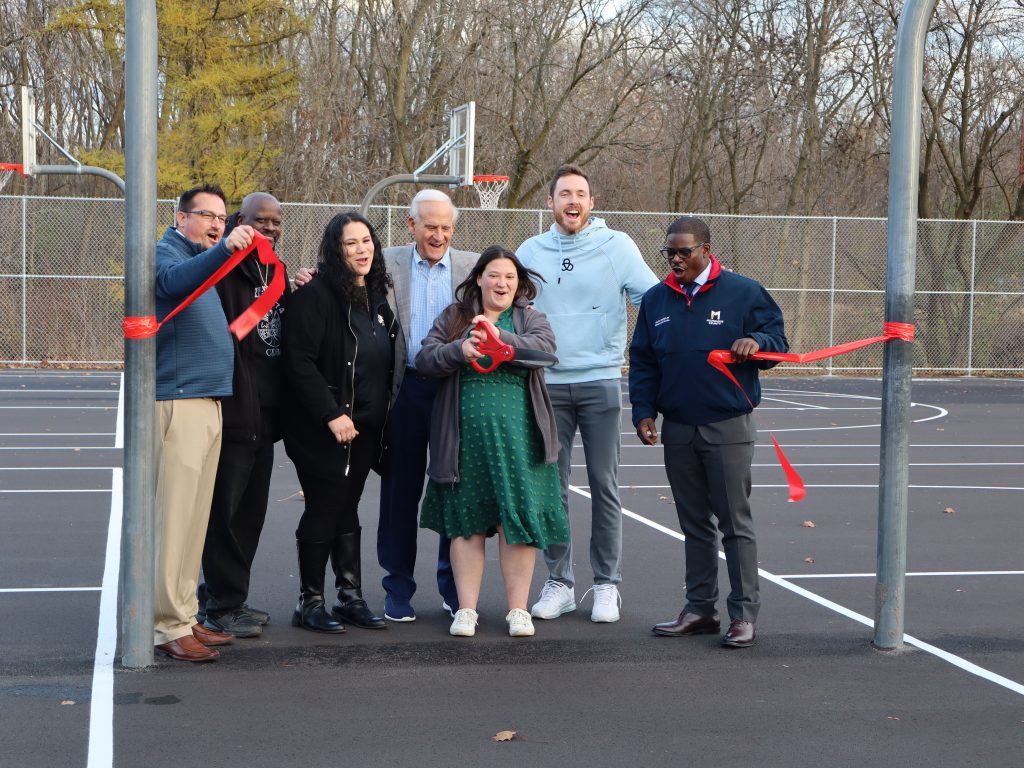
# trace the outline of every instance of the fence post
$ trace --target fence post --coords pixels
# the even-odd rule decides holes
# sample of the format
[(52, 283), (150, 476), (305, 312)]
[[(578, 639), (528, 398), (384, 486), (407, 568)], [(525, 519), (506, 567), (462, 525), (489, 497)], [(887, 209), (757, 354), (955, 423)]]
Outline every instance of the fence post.
[(972, 377), (973, 351), (973, 332), (976, 268), (977, 220), (972, 221), (972, 241), (969, 298), (967, 365), (967, 376)]
[[(829, 331), (829, 338), (828, 347), (835, 346), (834, 337), (835, 293), (836, 275), (837, 230), (837, 217), (833, 216), (832, 239), (830, 296)], [(833, 357), (828, 358), (828, 376), (833, 376)]]
[(22, 215), (21, 219), (22, 241), (22, 336), (21, 364), (26, 365), (27, 361), (27, 251), (27, 199), (23, 193), (21, 200)]

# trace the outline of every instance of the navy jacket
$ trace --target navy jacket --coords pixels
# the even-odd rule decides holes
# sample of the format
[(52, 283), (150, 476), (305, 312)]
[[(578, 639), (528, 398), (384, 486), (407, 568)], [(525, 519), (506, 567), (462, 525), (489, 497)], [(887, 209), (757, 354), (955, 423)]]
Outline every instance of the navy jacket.
[[(228, 396), (232, 395), (233, 347), (227, 321), (217, 291), (209, 290), (162, 327), (156, 336), (156, 400), (163, 400)], [(223, 241), (208, 249), (187, 240), (170, 227), (156, 246), (156, 316), (161, 320), (197, 288), (227, 260), (230, 254)]]
[[(634, 426), (645, 418), (655, 418), (658, 411), (671, 421), (692, 425), (710, 424), (748, 413), (753, 409), (742, 392), (707, 361), (708, 352), (715, 349), (729, 349), (738, 338), (747, 337), (754, 339), (762, 351), (788, 352), (781, 310), (765, 289), (753, 279), (722, 270), (718, 261), (712, 255), (712, 268), (708, 281), (692, 299), (688, 298), (671, 273), (664, 282), (653, 287), (644, 295), (630, 348), (629, 392)], [(728, 366), (756, 406), (760, 401), (759, 369), (775, 366), (771, 361), (753, 361)]]

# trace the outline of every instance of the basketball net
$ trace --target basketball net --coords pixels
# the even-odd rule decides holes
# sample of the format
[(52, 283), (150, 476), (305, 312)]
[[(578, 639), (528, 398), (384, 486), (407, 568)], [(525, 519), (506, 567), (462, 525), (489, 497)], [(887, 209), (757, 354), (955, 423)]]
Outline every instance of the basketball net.
[(499, 200), (509, 185), (509, 177), (501, 175), (477, 175), (473, 177), (474, 187), (478, 195), (480, 208), (490, 210), (497, 209)]
[(0, 163), (0, 193), (4, 190), (16, 172), (24, 176), (23, 168), (21, 164)]

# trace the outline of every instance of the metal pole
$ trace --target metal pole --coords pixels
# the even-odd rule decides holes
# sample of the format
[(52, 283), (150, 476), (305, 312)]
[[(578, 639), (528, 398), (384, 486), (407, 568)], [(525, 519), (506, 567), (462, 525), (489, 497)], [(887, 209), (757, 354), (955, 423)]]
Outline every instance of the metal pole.
[[(836, 292), (836, 263), (837, 241), (837, 218), (833, 216), (832, 223), (832, 242), (831, 265), (830, 291), (829, 326), (829, 347), (834, 346), (834, 323)], [(828, 364), (827, 376), (833, 376), (833, 362), (832, 358), (828, 358)]]
[(406, 174), (400, 174), (387, 177), (376, 183), (366, 194), (361, 203), (360, 212), (362, 216), (367, 217), (372, 203), (378, 194), (389, 186), (400, 183), (432, 184), (437, 185), (456, 185), (461, 184), (461, 177), (440, 175)]
[[(122, 665), (129, 668), (145, 667), (153, 664), (155, 470), (155, 339), (125, 339), (125, 372), (124, 517), (122, 541)], [(128, 180), (125, 214), (125, 316), (148, 317), (155, 315), (154, 271), (157, 194), (156, 165), (157, 149), (157, 23), (155, 0), (126, 0), (126, 173)]]
[(121, 192), (125, 194), (126, 186), (125, 181), (115, 173), (105, 168), (83, 165), (35, 165), (32, 171), (32, 175), (91, 175), (103, 178), (115, 184)]
[(975, 306), (976, 274), (976, 263), (977, 231), (978, 223), (975, 219), (972, 223), (972, 247), (971, 251), (969, 307), (968, 326), (967, 371), (967, 376), (971, 378), (973, 369), (973, 341), (974, 335), (973, 331)]
[[(920, 108), (923, 79), (923, 54), (928, 25), (937, 0), (907, 0), (899, 22), (895, 52), (889, 185), (886, 295), (886, 322), (913, 323), (918, 211), (917, 204), (921, 129)], [(909, 470), (909, 432), (911, 399), (912, 347), (910, 342), (891, 340), (884, 347), (877, 561), (874, 646), (883, 649), (896, 649), (901, 646), (904, 632), (907, 521)]]
[(23, 193), (21, 201), (22, 261), (22, 356), (22, 365), (27, 364), (27, 276), (28, 272), (27, 261), (27, 203), (26, 198)]

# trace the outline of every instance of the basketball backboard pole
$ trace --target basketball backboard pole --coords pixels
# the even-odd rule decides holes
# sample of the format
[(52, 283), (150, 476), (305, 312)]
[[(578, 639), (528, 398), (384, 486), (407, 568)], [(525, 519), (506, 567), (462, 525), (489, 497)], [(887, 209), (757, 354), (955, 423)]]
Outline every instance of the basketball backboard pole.
[[(890, 154), (885, 322), (913, 324), (917, 234), (923, 64), (925, 40), (937, 0), (907, 0), (899, 21), (894, 61), (891, 150)], [(893, 338), (885, 345), (883, 367), (875, 608), (874, 647), (885, 650), (897, 650), (903, 645), (904, 631), (909, 468), (909, 443), (913, 348), (911, 342)]]
[[(155, 498), (156, 480), (155, 337), (139, 339), (125, 338), (125, 383), (123, 509), (121, 548), (121, 664), (127, 668), (141, 668), (154, 664), (154, 602), (156, 517)], [(126, 31), (126, 175), (128, 179), (125, 210), (125, 296), (124, 313), (126, 317), (153, 317), (155, 313), (155, 239), (157, 216), (157, 126), (158, 114), (157, 17), (155, 0), (127, 0), (125, 7)]]
[[(449, 139), (411, 174), (398, 174), (387, 177), (373, 185), (364, 196), (360, 208), (361, 214), (366, 217), (373, 202), (382, 191), (390, 186), (403, 183), (445, 185), (454, 186), (472, 186), (474, 172), (475, 116), (475, 102), (469, 102), (452, 110), (449, 125)], [(425, 171), (446, 155), (448, 159), (449, 175), (426, 174)]]
[[(35, 119), (35, 103), (31, 90), (26, 86), (21, 86), (22, 165), (24, 174), (30, 177), (38, 175), (91, 175), (106, 179), (117, 186), (121, 192), (125, 193), (125, 182), (121, 177), (107, 169), (82, 164), (41, 127)], [(43, 137), (66, 158), (70, 161), (73, 165), (38, 165), (37, 160), (37, 143), (39, 136)]]

